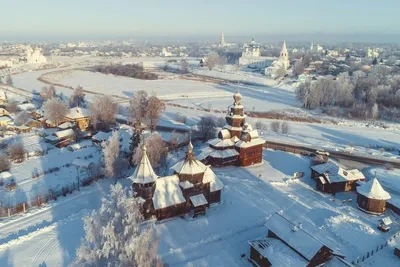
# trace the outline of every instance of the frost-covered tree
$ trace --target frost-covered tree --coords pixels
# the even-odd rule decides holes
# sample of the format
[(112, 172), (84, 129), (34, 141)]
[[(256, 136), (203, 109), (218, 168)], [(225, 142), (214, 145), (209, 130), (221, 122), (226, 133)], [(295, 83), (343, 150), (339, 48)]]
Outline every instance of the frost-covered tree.
[(40, 95), (43, 101), (46, 101), (56, 96), (56, 91), (54, 86), (52, 85), (51, 84), (48, 88), (47, 86), (42, 87), (41, 92), (40, 90)]
[[(158, 133), (152, 133), (149, 138), (145, 140), (146, 148), (147, 155), (152, 166), (155, 168), (159, 167), (160, 163), (162, 160), (166, 155), (168, 149), (167, 148), (166, 144)], [(131, 162), (135, 165), (137, 165), (140, 161), (142, 157), (142, 149), (136, 149), (135, 153)]]
[(209, 70), (212, 70), (219, 62), (219, 56), (217, 52), (213, 52), (209, 54), (206, 59), (206, 64)]
[(25, 156), (25, 151), (23, 145), (19, 143), (15, 143), (8, 146), (8, 152), (9, 158), (13, 161), (17, 162), (21, 162), (24, 160)]
[(290, 126), (289, 123), (285, 122), (284, 121), (281, 125), (281, 130), (282, 134), (289, 134), (290, 130)]
[(141, 133), (140, 128), (136, 128), (138, 129), (134, 129), (134, 130), (131, 137), (130, 144), (129, 162), (132, 162), (133, 156), (135, 155), (136, 151), (139, 146), (141, 142)]
[(120, 147), (119, 136), (117, 131), (114, 131), (112, 135), (108, 140), (107, 142), (103, 142), (102, 146), (103, 148), (104, 161), (106, 174), (107, 176), (112, 178), (116, 178), (118, 174), (118, 166), (119, 162), (118, 162), (120, 154)]
[(63, 102), (56, 98), (51, 98), (44, 103), (42, 107), (45, 117), (51, 121), (58, 125), (65, 115), (67, 113), (68, 109), (67, 104)]
[(29, 115), (26, 111), (22, 111), (18, 113), (17, 113), (14, 120), (14, 124), (18, 126), (19, 126), (23, 125), (29, 121), (31, 117)]
[(98, 123), (102, 123), (103, 125), (107, 127), (115, 122), (115, 115), (117, 110), (117, 106), (113, 101), (111, 96), (103, 95), (105, 96), (98, 96), (94, 98), (92, 103), (88, 108), (90, 116), (94, 126), (97, 127)]
[(149, 99), (147, 107), (146, 115), (150, 122), (150, 128), (152, 131), (154, 130), (161, 115), (165, 109), (165, 105), (164, 101), (161, 100), (155, 96), (151, 96)]
[(379, 109), (377, 104), (375, 103), (372, 107), (371, 111), (372, 117), (373, 119), (377, 119), (379, 116)]
[(182, 59), (180, 63), (181, 63), (181, 72), (182, 74), (186, 74), (189, 73), (189, 64), (186, 60)]
[(305, 69), (304, 64), (302, 60), (297, 60), (294, 65), (293, 68), (293, 72), (295, 76), (297, 76), (303, 73)]
[(10, 166), (10, 162), (8, 156), (6, 154), (2, 153), (0, 153), (0, 172), (7, 170), (9, 170)]
[(274, 121), (270, 123), (270, 127), (271, 131), (278, 133), (279, 132), (281, 123), (278, 121)]
[(210, 116), (206, 116), (208, 117), (201, 117), (198, 127), (199, 134), (204, 141), (215, 137), (216, 131), (216, 124), (214, 118)]
[(102, 199), (102, 207), (97, 211), (93, 211), (91, 215), (84, 218), (84, 223), (85, 237), (82, 241), (81, 245), (77, 250), (77, 256), (75, 261), (71, 266), (96, 266), (137, 267), (141, 266), (146, 267), (159, 267), (163, 266), (162, 262), (158, 254), (158, 239), (156, 236), (153, 223), (142, 224), (143, 218), (140, 211), (140, 205), (133, 196), (131, 191), (127, 192), (119, 183), (111, 186), (110, 196)]
[(84, 105), (85, 101), (85, 94), (83, 88), (80, 86), (79, 86), (75, 88), (69, 100), (69, 104), (71, 108), (74, 107), (78, 107)]
[(143, 90), (139, 90), (141, 91), (136, 92), (130, 100), (129, 103), (129, 107), (128, 109), (130, 113), (131, 121), (134, 122), (139, 122), (137, 123), (143, 122), (146, 117), (147, 110), (149, 101), (147, 92)]
[(15, 101), (7, 103), (6, 108), (6, 110), (10, 113), (16, 113), (18, 110), (18, 106), (17, 102), (13, 102)]

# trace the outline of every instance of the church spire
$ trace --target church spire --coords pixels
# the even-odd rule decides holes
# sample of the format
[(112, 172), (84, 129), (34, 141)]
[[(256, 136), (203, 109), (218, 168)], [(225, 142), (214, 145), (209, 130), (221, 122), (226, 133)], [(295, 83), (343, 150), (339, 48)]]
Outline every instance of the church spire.
[(142, 157), (140, 162), (137, 166), (134, 173), (133, 174), (130, 178), (133, 182), (134, 183), (141, 184), (145, 184), (153, 182), (157, 179), (157, 176), (154, 171), (152, 167), (146, 151), (147, 150), (145, 144), (143, 144), (141, 148), (142, 150)]

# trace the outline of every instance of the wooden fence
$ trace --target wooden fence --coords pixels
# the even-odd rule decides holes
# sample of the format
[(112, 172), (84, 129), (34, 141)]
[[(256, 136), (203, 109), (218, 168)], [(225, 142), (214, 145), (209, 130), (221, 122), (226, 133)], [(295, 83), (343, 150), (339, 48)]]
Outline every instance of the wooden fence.
[[(78, 189), (78, 183), (74, 183), (69, 185), (65, 186), (58, 190), (49, 190), (47, 194), (42, 195), (38, 196), (34, 199), (30, 200), (31, 201), (21, 203), (14, 206), (0, 207), (0, 218), (9, 217), (26, 211), (32, 208), (41, 206), (52, 200), (57, 200), (58, 197), (65, 196), (69, 194)], [(102, 177), (98, 176), (93, 178), (82, 181), (81, 186), (86, 186), (90, 184), (94, 181), (98, 181), (97, 180)]]

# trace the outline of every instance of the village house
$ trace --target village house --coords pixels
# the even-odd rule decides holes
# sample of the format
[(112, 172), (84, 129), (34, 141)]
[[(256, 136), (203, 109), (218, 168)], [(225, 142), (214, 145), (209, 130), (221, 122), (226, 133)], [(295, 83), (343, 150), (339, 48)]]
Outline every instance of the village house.
[(359, 170), (355, 169), (350, 170), (346, 170), (332, 162), (326, 162), (326, 163), (315, 165), (310, 167), (311, 171), (311, 178), (316, 181), (316, 188), (320, 191), (326, 193), (335, 193), (355, 190), (358, 181), (365, 181), (365, 177)]
[(357, 200), (358, 208), (363, 211), (368, 213), (375, 214), (383, 214), (386, 210), (386, 203), (391, 197), (389, 193), (383, 189), (379, 182), (377, 178), (374, 178), (369, 181), (361, 186), (357, 187)]
[(0, 126), (3, 127), (8, 125), (12, 120), (9, 116), (0, 116)]
[(301, 223), (295, 223), (289, 220), (279, 213), (274, 213), (267, 221), (265, 225), (268, 229), (267, 237), (259, 239), (253, 241), (249, 241), (250, 249), (250, 255), (249, 260), (256, 266), (266, 267), (273, 266), (318, 266), (323, 264), (335, 255), (344, 257), (336, 254), (333, 249), (316, 237), (316, 235), (320, 230), (311, 224), (305, 221)]
[(6, 103), (7, 101), (7, 95), (5, 91), (0, 91), (0, 104)]
[(233, 95), (234, 103), (229, 109), (226, 118), (227, 125), (218, 133), (218, 137), (209, 141), (209, 146), (202, 150), (198, 158), (207, 164), (211, 164), (213, 166), (225, 166), (229, 165), (250, 166), (250, 165), (262, 163), (262, 149), (265, 141), (259, 137), (257, 130), (253, 130), (251, 126), (245, 122), (246, 116), (243, 111), (244, 107), (241, 104), (242, 95), (238, 92)]
[(221, 198), (222, 183), (216, 176), (212, 170), (194, 157), (193, 146), (189, 142), (187, 156), (173, 166), (174, 174), (166, 177), (160, 177), (156, 175), (151, 165), (146, 153), (146, 146), (142, 146), (143, 153), (142, 158), (134, 173), (130, 178), (132, 181), (132, 186), (138, 200), (142, 205), (142, 210), (145, 217), (148, 218), (154, 215), (159, 220), (188, 214), (193, 217), (206, 214), (206, 210), (211, 204), (220, 202)]
[(70, 108), (65, 116), (65, 122), (71, 122), (75, 123), (78, 127), (80, 129), (83, 131), (85, 131), (90, 125), (90, 119), (88, 110), (78, 107), (74, 107), (76, 108)]
[(9, 113), (6, 109), (2, 108), (0, 108), (0, 117), (4, 116), (9, 115)]

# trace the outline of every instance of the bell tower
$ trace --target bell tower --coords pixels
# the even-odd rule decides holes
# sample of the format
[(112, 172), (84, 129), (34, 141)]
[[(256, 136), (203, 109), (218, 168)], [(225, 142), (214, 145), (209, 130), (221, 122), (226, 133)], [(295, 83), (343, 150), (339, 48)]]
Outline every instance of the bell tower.
[(230, 132), (232, 137), (235, 136), (239, 138), (240, 138), (242, 127), (243, 126), (245, 121), (244, 108), (241, 103), (242, 96), (238, 90), (233, 96), (234, 101), (233, 105), (228, 108), (228, 113), (226, 117), (226, 121), (228, 125), (224, 128), (227, 128)]

